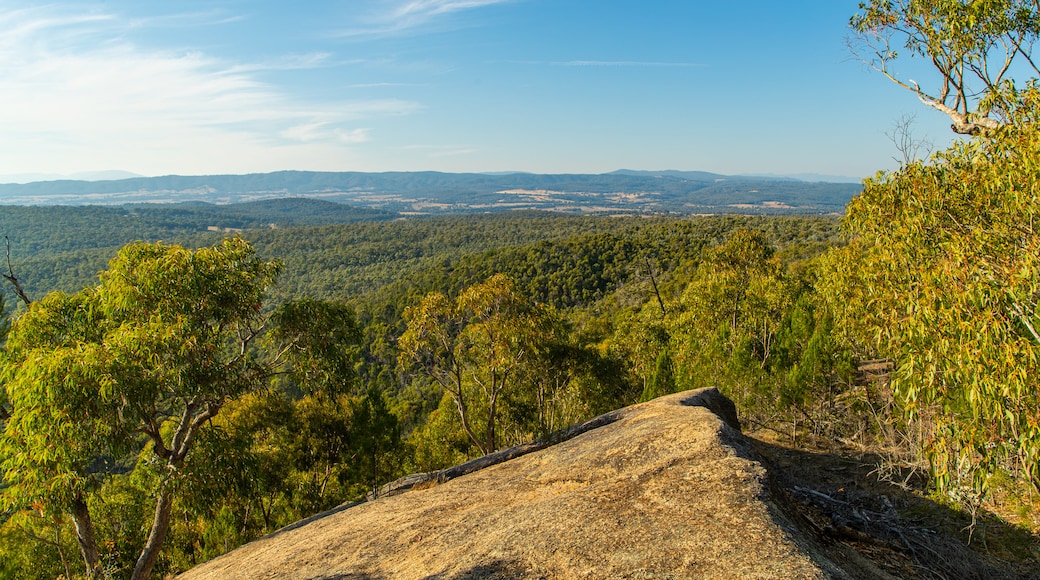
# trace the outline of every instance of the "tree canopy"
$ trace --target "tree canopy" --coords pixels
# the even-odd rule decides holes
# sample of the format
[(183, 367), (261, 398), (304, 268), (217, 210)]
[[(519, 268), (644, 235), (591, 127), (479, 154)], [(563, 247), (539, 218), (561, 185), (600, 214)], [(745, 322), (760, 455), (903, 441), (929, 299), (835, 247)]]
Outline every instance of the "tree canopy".
[(944, 488), (966, 480), (983, 489), (989, 477), (1002, 470), (1020, 474), (1040, 490), (1040, 399), (1035, 378), (1040, 367), (1040, 236), (1036, 193), (1040, 188), (1036, 166), (1040, 153), (1040, 131), (1031, 127), (1025, 129), (1009, 128), (955, 146), (927, 164), (918, 162), (867, 181), (864, 193), (849, 204), (846, 228), (855, 237), (848, 247), (834, 252), (828, 292), (842, 325), (879, 353), (897, 359), (893, 387), (907, 412), (927, 432), (926, 447), (937, 482)]
[[(554, 339), (556, 319), (549, 310), (531, 302), (516, 290), (515, 284), (509, 277), (499, 274), (468, 288), (453, 301), (438, 293), (430, 293), (414, 308), (406, 312), (408, 327), (400, 338), (401, 362), (405, 367), (418, 366), (439, 384), (453, 400), (465, 432), (482, 453), (488, 454), (499, 448), (498, 426), (500, 406), (509, 389), (518, 389), (523, 378), (523, 367), (534, 363)], [(475, 416), (483, 416), (483, 429), (474, 424)]]
[[(1035, 0), (870, 0), (859, 4), (860, 12), (851, 18), (851, 25), (856, 34), (853, 51), (864, 61), (898, 85), (916, 94), (924, 104), (944, 113), (951, 119), (953, 132), (973, 134), (1015, 122), (1032, 108), (1027, 104), (1036, 99), (1036, 80), (1040, 73), (1032, 52), (1040, 30), (1040, 4)], [(903, 48), (912, 57), (925, 59), (939, 78), (933, 83), (922, 84), (912, 78), (898, 75), (892, 65), (902, 54)]]
[[(169, 528), (172, 503), (182, 478), (182, 469), (201, 432), (229, 401), (262, 388), (294, 347), (307, 349), (317, 341), (301, 341), (299, 327), (316, 327), (297, 321), (284, 345), (262, 358), (252, 346), (265, 329), (268, 316), (262, 308), (265, 294), (281, 270), (278, 262), (261, 260), (246, 241), (233, 237), (211, 247), (194, 250), (160, 244), (132, 244), (121, 250), (101, 275), (99, 284), (74, 294), (53, 293), (34, 303), (13, 323), (7, 343), (3, 377), (11, 409), (0, 439), (0, 463), (5, 473), (2, 497), (6, 508), (68, 513), (73, 517), (88, 576), (101, 574), (101, 557), (90, 510), (91, 497), (111, 476), (130, 470), (145, 470), (154, 474), (155, 514), (131, 577), (148, 578)], [(280, 317), (286, 320), (312, 313), (327, 314), (326, 309), (312, 307), (290, 310)]]

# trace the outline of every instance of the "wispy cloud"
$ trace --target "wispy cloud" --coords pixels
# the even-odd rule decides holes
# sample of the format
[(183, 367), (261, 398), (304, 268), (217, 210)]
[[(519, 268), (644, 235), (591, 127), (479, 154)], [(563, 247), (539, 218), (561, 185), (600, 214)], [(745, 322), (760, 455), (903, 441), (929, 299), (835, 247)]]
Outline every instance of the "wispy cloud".
[(439, 158), (470, 155), (479, 151), (472, 147), (461, 145), (406, 145), (398, 148), (407, 151), (415, 151), (426, 152), (426, 157), (431, 158)]
[(406, 18), (427, 19), (435, 15), (501, 3), (507, 0), (410, 0), (399, 4), (393, 13), (396, 19)]
[(517, 1), (517, 0), (385, 0), (374, 3), (369, 2), (370, 8), (356, 25), (340, 31), (337, 35), (343, 37), (370, 37), (396, 34), (421, 27), (444, 15), (494, 5)]
[(317, 122), (290, 127), (282, 133), (286, 138), (301, 142), (321, 141), (327, 139), (328, 135), (334, 135), (339, 142), (347, 144), (366, 142), (370, 140), (370, 129), (364, 128), (349, 130), (332, 127), (327, 123)]
[(288, 89), (263, 81), (259, 73), (337, 65), (327, 53), (291, 55), (265, 62), (231, 62), (199, 51), (146, 48), (128, 40), (129, 32), (145, 22), (114, 13), (85, 11), (56, 4), (37, 8), (0, 11), (0, 127), (0, 172), (34, 170), (42, 156), (64, 165), (62, 172), (96, 168), (101, 155), (125, 159), (125, 168), (143, 172), (151, 171), (148, 160), (171, 156), (216, 164), (221, 157), (284, 154), (287, 166), (293, 163), (293, 147), (303, 150), (318, 143), (353, 144), (371, 140), (372, 130), (355, 126), (374, 116), (409, 114), (421, 108), (418, 103), (397, 99), (309, 102), (296, 97)]
[(376, 82), (372, 83), (360, 83), (348, 85), (348, 88), (357, 89), (380, 88), (411, 87), (426, 86), (421, 83), (383, 82)]
[(315, 53), (287, 55), (268, 61), (237, 64), (229, 67), (227, 71), (235, 73), (246, 73), (262, 71), (289, 70), (302, 70), (320, 68), (331, 65), (332, 54), (325, 52), (313, 52)]
[(560, 61), (549, 63), (554, 66), (575, 67), (622, 67), (645, 68), (690, 68), (703, 67), (707, 65), (701, 63), (679, 62), (635, 61), (611, 61), (589, 60), (572, 60), (570, 61)]
[(176, 12), (168, 14), (133, 18), (128, 21), (135, 27), (146, 28), (159, 26), (169, 28), (173, 27), (186, 28), (195, 28), (201, 26), (215, 26), (237, 22), (245, 20), (244, 15), (230, 14), (222, 10), (214, 9), (205, 11), (187, 12)]

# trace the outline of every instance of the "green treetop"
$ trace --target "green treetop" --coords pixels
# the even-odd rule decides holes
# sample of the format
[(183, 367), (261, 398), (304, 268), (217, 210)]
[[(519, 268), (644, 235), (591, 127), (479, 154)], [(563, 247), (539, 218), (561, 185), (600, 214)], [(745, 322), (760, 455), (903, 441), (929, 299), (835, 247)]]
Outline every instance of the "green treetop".
[[(3, 475), (2, 501), (6, 510), (28, 509), (72, 515), (88, 578), (101, 574), (101, 556), (88, 500), (107, 478), (132, 468), (154, 471), (154, 516), (131, 577), (148, 578), (169, 528), (172, 503), (183, 476), (181, 469), (199, 434), (228, 401), (262, 388), (294, 349), (287, 343), (262, 357), (252, 345), (266, 328), (268, 316), (261, 310), (265, 295), (281, 269), (277, 262), (260, 260), (248, 243), (240, 239), (228, 239), (215, 246), (193, 250), (161, 244), (133, 244), (122, 249), (101, 275), (99, 284), (74, 294), (53, 293), (32, 304), (10, 327), (3, 376), (11, 410), (0, 438), (0, 465)], [(289, 340), (299, 342), (300, 332), (293, 331)]]

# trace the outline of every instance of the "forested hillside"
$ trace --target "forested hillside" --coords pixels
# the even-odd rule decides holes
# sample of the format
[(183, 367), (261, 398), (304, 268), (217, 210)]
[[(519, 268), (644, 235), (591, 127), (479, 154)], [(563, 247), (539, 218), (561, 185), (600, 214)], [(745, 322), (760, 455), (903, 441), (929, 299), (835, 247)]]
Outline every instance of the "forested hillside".
[(203, 203), (183, 204), (135, 204), (115, 206), (0, 206), (0, 234), (8, 237), (17, 257), (23, 258), (59, 254), (67, 251), (117, 248), (132, 240), (164, 240), (188, 243), (201, 233), (213, 230), (224, 232), (235, 230), (346, 223), (394, 218), (396, 215), (312, 199), (291, 198), (223, 205)]
[[(552, 213), (509, 213), (300, 225), (288, 220), (345, 220), (343, 215), (320, 216), (326, 204), (304, 201), (283, 224), (247, 220), (248, 208), (173, 208), (196, 221), (142, 219), (115, 208), (66, 208), (74, 217), (46, 208), (53, 223), (68, 219), (68, 234), (51, 239), (34, 227), (25, 238), (11, 229), (12, 274), (40, 306), (31, 312), (82, 311), (91, 321), (19, 314), (8, 343), (4, 414), (8, 425), (50, 424), (49, 430), (74, 428), (67, 419), (100, 411), (72, 391), (45, 396), (66, 410), (57, 415), (29, 415), (28, 397), (43, 396), (48, 373), (90, 366), (103, 383), (139, 385), (115, 397), (78, 455), (44, 460), (19, 450), (31, 443), (7, 429), (3, 461), (28, 475), (8, 478), (3, 560), (11, 571), (40, 570), (39, 578), (59, 574), (78, 552), (77, 517), (61, 505), (86, 505), (98, 539), (96, 564), (129, 573), (147, 552), (156, 572), (176, 572), (316, 512), (355, 498), (402, 474), (443, 468), (502, 447), (527, 442), (611, 409), (691, 387), (718, 386), (737, 402), (744, 424), (791, 441), (843, 441), (890, 452), (886, 470), (927, 473), (921, 415), (906, 414), (904, 394), (889, 392), (886, 371), (895, 363), (863, 323), (884, 324), (883, 310), (871, 312), (858, 275), (886, 270), (854, 265), (863, 247), (862, 235), (843, 242), (837, 219), (825, 217), (570, 217)], [(256, 264), (278, 273), (262, 286), (267, 299), (239, 297), (256, 305), (239, 314), (250, 359), (236, 392), (213, 391), (204, 407), (188, 394), (158, 399), (142, 409), (168, 409), (134, 427), (126, 405), (154, 380), (196, 381), (191, 359), (150, 362), (149, 354), (182, 332), (185, 345), (215, 339), (195, 334), (217, 320), (164, 330), (158, 320), (130, 337), (132, 350), (119, 351), (127, 318), (121, 302), (145, 287), (161, 292), (148, 300), (174, 308), (208, 308), (189, 297), (200, 292), (237, 292), (198, 268), (221, 255), (220, 239), (239, 240)], [(181, 459), (155, 451), (177, 445), (147, 426), (179, 408), (205, 417)], [(177, 481), (161, 551), (147, 551), (144, 541), (157, 524), (144, 505), (168, 482)], [(103, 332), (80, 347), (55, 349), (57, 336), (77, 337), (78, 328)], [(868, 198), (886, 185), (871, 182), (845, 224), (854, 227)], [(172, 373), (153, 377), (125, 365), (139, 357)], [(217, 217), (237, 220), (236, 231), (208, 231)], [(154, 471), (155, 461), (175, 462), (174, 480)], [(40, 486), (59, 490), (69, 480), (77, 495), (39, 494)], [(21, 258), (19, 240), (28, 240), (34, 255)], [(212, 364), (231, 365), (237, 356), (229, 351)], [(88, 236), (91, 218), (108, 225)], [(27, 512), (17, 507), (27, 500), (41, 507)], [(153, 444), (133, 433), (153, 432)], [(232, 271), (250, 263), (234, 257)], [(1001, 484), (1002, 494), (1023, 489)], [(207, 310), (182, 316), (216, 316)]]
[[(135, 241), (161, 241), (195, 247), (211, 244), (228, 235), (239, 235), (251, 241), (261, 255), (281, 260), (287, 269), (273, 292), (280, 297), (302, 295), (343, 299), (378, 290), (410, 274), (428, 270), (427, 276), (450, 273), (441, 266), (469, 255), (503, 248), (500, 254), (477, 260), (485, 264), (493, 261), (496, 267), (472, 266), (473, 256), (454, 268), (481, 268), (484, 274), (505, 267), (518, 274), (529, 266), (514, 263), (526, 250), (521, 248), (538, 242), (558, 241), (582, 235), (599, 236), (601, 245), (624, 239), (630, 268), (641, 268), (646, 255), (671, 262), (698, 251), (705, 242), (720, 240), (726, 230), (739, 223), (790, 224), (802, 218), (766, 219), (741, 217), (677, 219), (567, 217), (556, 213), (518, 212), (387, 220), (386, 215), (315, 200), (296, 199), (216, 206), (173, 206), (155, 205), (115, 207), (85, 206), (6, 207), (0, 217), (9, 244), (12, 267), (29, 293), (37, 297), (53, 290), (74, 291), (91, 283), (123, 244)], [(647, 247), (637, 256), (628, 238), (635, 236)], [(591, 255), (586, 248), (584, 256), (572, 255), (564, 258), (575, 262)], [(789, 241), (798, 234), (792, 231), (778, 234)], [(836, 224), (834, 218), (819, 218), (819, 224)], [(818, 242), (827, 234), (811, 233)], [(782, 231), (785, 225), (765, 226)], [(540, 265), (545, 273), (553, 266)]]
[[(24, 455), (23, 431), (5, 430), (3, 465), (22, 466), (8, 481), (3, 560), (11, 571), (40, 570), (39, 578), (59, 574), (78, 552), (76, 517), (61, 505), (85, 505), (98, 539), (96, 564), (129, 573), (147, 552), (156, 572), (184, 569), (295, 520), (363, 495), (386, 481), (410, 472), (436, 470), (503, 447), (530, 441), (613, 408), (688, 388), (719, 386), (738, 403), (743, 422), (791, 441), (847, 441), (893, 451), (889, 465), (924, 469), (908, 435), (923, 428), (888, 391), (884, 373), (876, 383), (863, 370), (864, 361), (886, 357), (859, 322), (872, 320), (849, 273), (874, 271), (849, 264), (863, 241), (842, 242), (837, 218), (716, 216), (681, 218), (604, 218), (528, 213), (433, 217), (309, 226), (247, 227), (235, 233), (180, 229), (178, 242), (197, 251), (147, 243), (119, 248), (137, 238), (151, 243), (176, 229), (114, 228), (104, 238), (65, 237), (50, 251), (41, 239), (36, 256), (20, 259), (12, 231), (13, 274), (42, 305), (17, 318), (8, 344), (4, 412), (8, 425), (50, 424), (48, 431), (73, 428), (68, 419), (99, 412), (97, 429), (73, 456)], [(192, 357), (147, 362), (169, 340), (210, 341), (199, 329), (226, 327), (217, 320), (164, 329), (159, 319), (122, 339), (134, 309), (123, 311), (136, 288), (159, 294), (133, 298), (207, 321), (210, 301), (246, 300), (239, 333), (250, 359), (234, 392), (215, 390), (201, 407), (198, 390), (153, 401), (161, 415), (130, 420), (129, 405), (155, 381), (198, 381)], [(205, 264), (231, 249), (207, 248), (227, 236), (245, 246), (250, 261), (230, 257), (228, 276), (251, 262), (278, 274), (262, 286), (267, 298), (230, 297), (242, 287), (219, 281)], [(87, 389), (44, 394), (48, 375), (86, 367), (102, 383), (132, 387), (98, 409), (96, 399), (81, 398), (95, 379), (66, 386)], [(182, 457), (163, 455), (178, 443), (148, 424), (190, 409), (203, 419)], [(146, 505), (167, 482), (177, 481), (161, 551), (149, 553), (143, 541), (157, 524)], [(66, 410), (56, 415), (30, 414), (29, 400), (40, 395)], [(72, 351), (52, 341), (73, 339), (88, 328), (100, 333)], [(154, 470), (156, 461), (175, 462), (174, 480)], [(42, 316), (44, 312), (82, 312), (88, 319)], [(212, 364), (231, 365), (238, 357), (230, 350)], [(54, 496), (68, 481), (77, 494)], [(157, 363), (164, 374), (139, 373)], [(17, 508), (27, 500), (41, 507), (27, 511)], [(198, 303), (189, 296), (217, 292)]]
[[(685, 285), (709, 251), (738, 232), (753, 231), (793, 264), (816, 254), (835, 241), (837, 221), (831, 218), (578, 218), (547, 214), (501, 214), (318, 226), (246, 229), (235, 234), (252, 243), (258, 258), (285, 263), (264, 314), (278, 330), (270, 338), (301, 345), (301, 357), (270, 362), (269, 386), (224, 402), (182, 468), (186, 478), (169, 526), (169, 539), (156, 565), (160, 571), (181, 569), (301, 517), (358, 496), (394, 477), (411, 471), (441, 468), (490, 449), (530, 440), (595, 414), (648, 396), (652, 377), (661, 391), (673, 390), (653, 367), (668, 333), (658, 303), (675, 312)], [(119, 566), (130, 566), (145, 537), (129, 530), (148, 528), (147, 512), (134, 507), (154, 476), (142, 471), (150, 447), (120, 450), (106, 444), (102, 455), (118, 459), (104, 477), (91, 476), (86, 489), (99, 503), (92, 519), (100, 537), (110, 537), (117, 528), (128, 534), (105, 552)], [(422, 316), (415, 310), (437, 295), (455, 305), (426, 322), (455, 318), (463, 327), (481, 300), (515, 305), (489, 315), (482, 323), (510, 341), (490, 344), (476, 338), (477, 325), (454, 337), (469, 375), (485, 374), (499, 385), (494, 402), (470, 392), (473, 384), (442, 385), (421, 369), (438, 355), (406, 337)], [(56, 250), (13, 262), (16, 274), (35, 299), (55, 290), (70, 292), (97, 285), (97, 271), (119, 266), (105, 264), (119, 248), (80, 248), (68, 240)], [(21, 571), (28, 558), (57, 565), (76, 551), (72, 520), (14, 511), (3, 537), (55, 535), (62, 544), (5, 543), (9, 565)], [(326, 320), (334, 304), (349, 304), (350, 316), (341, 319), (340, 354), (328, 351), (323, 339), (306, 339), (317, 324), (291, 321)], [(205, 232), (192, 235), (186, 228), (180, 241), (190, 247), (203, 247), (224, 233)], [(476, 442), (467, 437), (463, 419), (484, 425)], [(539, 346), (515, 352), (517, 332), (538, 329), (522, 341)], [(481, 351), (509, 358), (509, 371), (478, 355)], [(468, 415), (456, 414), (452, 391), (468, 402)], [(260, 356), (275, 356), (264, 343), (255, 343)], [(19, 338), (12, 348), (31, 348)]]

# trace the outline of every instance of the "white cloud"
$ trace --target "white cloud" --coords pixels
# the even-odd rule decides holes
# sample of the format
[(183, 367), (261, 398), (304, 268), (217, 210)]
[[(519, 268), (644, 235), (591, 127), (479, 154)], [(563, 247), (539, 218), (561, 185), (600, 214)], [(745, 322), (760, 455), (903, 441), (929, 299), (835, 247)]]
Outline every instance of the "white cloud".
[(182, 12), (132, 19), (131, 23), (138, 27), (156, 27), (154, 26), (193, 28), (201, 26), (213, 26), (244, 21), (245, 17), (241, 15), (230, 15), (219, 9), (194, 12)]
[[(313, 52), (315, 53), (286, 55), (272, 61), (239, 64), (230, 68), (228, 72), (245, 73), (262, 71), (315, 69), (330, 65), (332, 54), (325, 52)], [(362, 61), (351, 61), (357, 63)]]
[(634, 67), (657, 68), (680, 68), (701, 67), (706, 65), (697, 63), (679, 62), (632, 61), (610, 61), (588, 60), (573, 60), (571, 61), (562, 61), (550, 63), (555, 66), (580, 67)]
[(332, 126), (328, 123), (320, 122), (315, 122), (307, 124), (294, 126), (282, 131), (282, 136), (288, 139), (305, 143), (320, 141), (326, 141), (331, 138), (340, 143), (348, 144), (369, 142), (371, 130), (367, 128), (347, 129)]
[(144, 48), (126, 39), (128, 30), (143, 24), (117, 15), (56, 6), (0, 11), (0, 158), (0, 173), (33, 171), (68, 172), (107, 168), (121, 168), (145, 173), (164, 172), (166, 167), (183, 167), (182, 172), (202, 172), (204, 167), (240, 167), (247, 171), (260, 158), (271, 164), (271, 155), (285, 155), (285, 162), (275, 165), (289, 167), (303, 159), (334, 159), (337, 154), (314, 149), (322, 144), (341, 147), (370, 140), (370, 130), (356, 128), (358, 122), (373, 116), (406, 114), (420, 109), (418, 103), (396, 99), (356, 101), (301, 102), (286, 89), (261, 81), (260, 72), (325, 67), (332, 57), (324, 53), (290, 55), (270, 62), (252, 63), (229, 62), (198, 51), (178, 51)]
[(406, 87), (412, 87), (425, 86), (418, 83), (381, 82), (376, 82), (374, 83), (360, 83), (349, 85), (349, 88), (356, 89), (381, 88)]
[(334, 132), (340, 142), (345, 143), (362, 143), (370, 140), (370, 129), (366, 128), (359, 128), (351, 130), (337, 129)]
[(406, 18), (413, 18), (426, 19), (435, 15), (501, 3), (506, 0), (410, 0), (399, 4), (393, 12), (394, 17), (399, 19)]
[(441, 15), (516, 1), (517, 0), (381, 0), (374, 3), (358, 25), (340, 32), (338, 36), (349, 37), (360, 37), (390, 35), (417, 28), (431, 22)]

